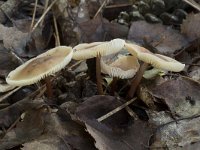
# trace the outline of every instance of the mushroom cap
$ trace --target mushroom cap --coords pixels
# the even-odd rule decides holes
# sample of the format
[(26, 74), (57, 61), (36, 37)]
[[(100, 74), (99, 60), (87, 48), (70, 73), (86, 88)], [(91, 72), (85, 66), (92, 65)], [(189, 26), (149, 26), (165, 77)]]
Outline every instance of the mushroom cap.
[(116, 53), (122, 49), (124, 47), (125, 41), (121, 39), (115, 39), (108, 42), (99, 42), (89, 43), (91, 44), (86, 43), (80, 44), (74, 47), (73, 50), (74, 50), (73, 59), (78, 60), (82, 60), (97, 57), (98, 53), (99, 54), (102, 56), (108, 55), (111, 54)]
[(73, 51), (71, 47), (61, 46), (48, 50), (47, 52), (43, 53), (32, 59), (31, 59), (14, 70), (10, 72), (6, 79), (7, 83), (11, 85), (17, 86), (21, 86), (33, 84), (46, 77), (47, 76), (52, 74), (60, 70), (66, 66), (71, 60), (73, 55)]
[(114, 56), (110, 56), (110, 58), (106, 56), (105, 56), (101, 58), (101, 69), (102, 73), (108, 74), (109, 76), (113, 77), (117, 77), (123, 79), (131, 78), (135, 75), (138, 70), (140, 66), (139, 62), (138, 64), (138, 59), (134, 56), (121, 56), (117, 59), (115, 60), (109, 59), (113, 57)]
[(183, 70), (185, 66), (185, 64), (183, 64), (177, 61), (176, 60), (166, 56), (159, 54), (155, 54), (151, 52), (143, 47), (139, 46), (135, 44), (125, 43), (125, 46), (130, 53), (138, 58), (138, 59), (150, 64), (154, 67), (157, 68), (169, 71), (179, 72)]
[(0, 92), (6, 92), (11, 90), (15, 88), (16, 86), (11, 85), (7, 84), (0, 84)]

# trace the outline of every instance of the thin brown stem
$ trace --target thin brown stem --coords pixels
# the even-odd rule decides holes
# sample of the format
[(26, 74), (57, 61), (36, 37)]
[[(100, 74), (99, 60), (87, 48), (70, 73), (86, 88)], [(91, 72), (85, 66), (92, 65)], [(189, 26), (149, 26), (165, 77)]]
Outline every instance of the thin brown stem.
[(101, 57), (99, 53), (96, 58), (96, 73), (97, 87), (99, 95), (104, 95), (102, 84), (101, 68), (100, 61)]
[(45, 79), (46, 89), (47, 93), (46, 91), (47, 95), (48, 98), (54, 97), (53, 96), (52, 88), (51, 81), (50, 77), (46, 77)]
[(148, 64), (147, 63), (143, 63), (141, 66), (134, 79), (132, 80), (130, 89), (129, 90), (127, 98), (133, 98), (133, 97), (140, 82), (143, 76), (144, 72), (148, 66)]
[(114, 77), (110, 85), (111, 89), (111, 95), (114, 96), (117, 83), (118, 79), (117, 77)]

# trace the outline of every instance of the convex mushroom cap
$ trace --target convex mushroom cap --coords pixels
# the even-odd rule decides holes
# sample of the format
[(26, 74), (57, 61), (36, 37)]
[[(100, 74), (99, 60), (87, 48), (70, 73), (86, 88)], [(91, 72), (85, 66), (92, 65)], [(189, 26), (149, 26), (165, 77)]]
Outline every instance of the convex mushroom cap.
[(163, 55), (157, 54), (155, 54), (151, 52), (143, 47), (139, 46), (135, 44), (125, 43), (125, 46), (130, 53), (138, 58), (138, 59), (150, 64), (154, 67), (157, 68), (169, 71), (179, 72), (183, 70), (185, 66), (185, 64), (183, 64), (169, 57)]
[(121, 39), (115, 39), (108, 42), (102, 42), (86, 43), (80, 44), (74, 47), (73, 50), (74, 50), (73, 59), (78, 60), (82, 60), (97, 57), (98, 53), (99, 54), (102, 56), (103, 56), (115, 53), (119, 51), (124, 47), (125, 41)]
[(6, 79), (7, 83), (11, 85), (17, 86), (21, 86), (33, 84), (46, 77), (47, 76), (57, 72), (66, 66), (71, 60), (73, 55), (73, 51), (71, 47), (61, 46), (48, 50), (47, 52), (43, 53), (32, 59), (31, 59), (25, 63), (14, 70), (10, 72)]
[(112, 59), (115, 57), (112, 55), (107, 55), (109, 56), (105, 56), (101, 57), (101, 69), (102, 73), (108, 74), (109, 76), (113, 77), (117, 77), (123, 79), (131, 78), (134, 77), (134, 76), (138, 70), (140, 66), (138, 62), (138, 59), (134, 56), (127, 56), (121, 55), (116, 59)]

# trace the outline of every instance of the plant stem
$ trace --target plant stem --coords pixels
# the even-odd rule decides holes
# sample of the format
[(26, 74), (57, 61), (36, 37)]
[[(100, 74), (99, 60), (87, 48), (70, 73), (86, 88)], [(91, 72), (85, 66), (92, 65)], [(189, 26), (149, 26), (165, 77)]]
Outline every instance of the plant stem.
[(52, 87), (51, 82), (51, 78), (49, 76), (45, 78), (46, 89), (47, 93), (46, 91), (47, 94), (48, 99), (49, 98), (53, 97)]
[(133, 98), (133, 97), (140, 82), (147, 67), (148, 67), (148, 63), (143, 63), (140, 68), (135, 77), (131, 82), (131, 86), (128, 93), (127, 98), (129, 99)]
[(115, 91), (118, 79), (117, 77), (114, 77), (110, 85), (111, 87), (111, 95), (114, 96)]
[(101, 57), (99, 53), (96, 58), (96, 76), (97, 84), (97, 88), (99, 95), (104, 95), (102, 84), (101, 68), (100, 61)]

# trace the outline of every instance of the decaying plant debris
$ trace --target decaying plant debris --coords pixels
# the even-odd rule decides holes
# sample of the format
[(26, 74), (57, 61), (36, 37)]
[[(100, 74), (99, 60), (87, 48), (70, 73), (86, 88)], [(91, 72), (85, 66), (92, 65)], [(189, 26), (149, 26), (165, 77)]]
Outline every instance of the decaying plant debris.
[[(102, 0), (32, 0), (28, 1), (22, 0), (0, 0), (0, 150), (29, 150), (36, 149), (61, 150), (65, 149), (70, 150), (147, 150), (168, 149), (172, 150), (191, 149), (199, 149), (200, 141), (200, 36), (199, 26), (200, 22), (200, 2), (196, 0), (114, 0), (110, 1)], [(39, 70), (40, 66), (49, 74), (44, 74), (35, 84), (12, 84), (16, 78), (23, 82), (32, 78), (31, 71), (36, 76), (43, 75)], [(55, 53), (55, 58), (48, 52), (62, 47), (68, 48), (69, 52), (63, 49), (63, 54)], [(9, 80), (12, 70), (22, 68), (24, 63), (26, 73), (19, 72)], [(59, 69), (52, 71), (51, 67), (59, 65)], [(59, 64), (68, 57), (70, 58), (62, 65)], [(24, 74), (29, 75), (24, 78)], [(33, 62), (30, 66), (29, 62)], [(50, 67), (50, 72), (47, 71)]]

